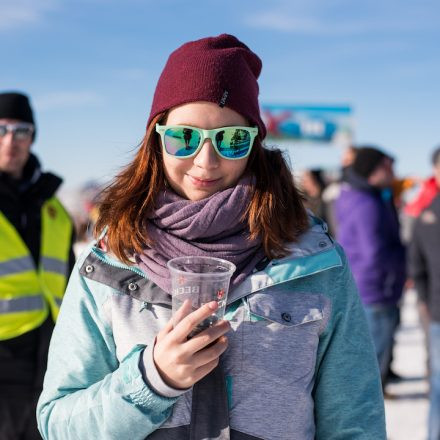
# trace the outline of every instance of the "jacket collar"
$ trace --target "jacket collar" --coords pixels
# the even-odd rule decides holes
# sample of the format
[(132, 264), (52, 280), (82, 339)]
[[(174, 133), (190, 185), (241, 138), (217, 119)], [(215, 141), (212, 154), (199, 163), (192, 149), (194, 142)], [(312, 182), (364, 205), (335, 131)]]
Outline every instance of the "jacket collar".
[(328, 234), (328, 227), (323, 221), (315, 217), (311, 217), (311, 226), (307, 232), (302, 235), (299, 242), (290, 244), (290, 253), (288, 256), (281, 259), (270, 261), (265, 269), (254, 273), (248, 277), (245, 281), (230, 292), (228, 296), (228, 303), (231, 303), (242, 297), (255, 292), (260, 291), (268, 287), (285, 283), (304, 277), (337, 267), (342, 265), (341, 257), (336, 249), (334, 241)]
[[(342, 265), (341, 259), (333, 241), (327, 232), (327, 225), (316, 217), (310, 217), (311, 227), (301, 237), (297, 243), (293, 243), (289, 246), (290, 254), (282, 259), (272, 260), (262, 269), (256, 271), (237, 287), (232, 289), (228, 296), (228, 305), (238, 299), (271, 286), (289, 282), (293, 280), (321, 272)], [(160, 289), (148, 278), (146, 274), (136, 267), (130, 267), (110, 257), (93, 244), (90, 250), (80, 267), (80, 273), (85, 277), (109, 286), (136, 299), (152, 303), (160, 303), (166, 305), (171, 303), (171, 296)]]

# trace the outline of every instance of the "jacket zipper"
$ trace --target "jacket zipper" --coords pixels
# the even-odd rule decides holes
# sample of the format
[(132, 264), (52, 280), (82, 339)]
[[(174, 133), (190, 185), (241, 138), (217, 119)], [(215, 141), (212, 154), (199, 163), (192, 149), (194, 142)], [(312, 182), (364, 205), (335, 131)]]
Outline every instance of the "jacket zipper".
[(146, 279), (148, 279), (148, 277), (140, 270), (134, 267), (132, 267), (110, 260), (105, 257), (101, 255), (101, 253), (94, 248), (92, 248), (92, 253), (102, 262), (113, 267), (117, 267), (117, 268), (129, 270), (141, 276)]

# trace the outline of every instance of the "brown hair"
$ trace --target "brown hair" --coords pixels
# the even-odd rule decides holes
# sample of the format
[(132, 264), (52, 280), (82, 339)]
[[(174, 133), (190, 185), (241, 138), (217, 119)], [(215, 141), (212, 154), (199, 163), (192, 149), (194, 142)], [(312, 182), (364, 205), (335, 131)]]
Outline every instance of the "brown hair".
[[(165, 184), (165, 178), (162, 161), (162, 152), (159, 139), (155, 132), (155, 124), (165, 117), (165, 113), (161, 113), (154, 118), (149, 125), (145, 136), (133, 161), (119, 173), (113, 181), (103, 192), (99, 209), (99, 215), (95, 228), (95, 234), (99, 235), (104, 228), (108, 227), (106, 238), (107, 248), (123, 262), (130, 264), (130, 257), (135, 252), (141, 252), (148, 240), (146, 233), (145, 220), (155, 201), (157, 195)], [(249, 205), (243, 214), (243, 218), (248, 220), (251, 239), (261, 237), (265, 253), (270, 258), (279, 258), (288, 254), (287, 243), (296, 241), (300, 234), (308, 228), (308, 217), (304, 207), (302, 197), (294, 185), (293, 177), (281, 151), (276, 149), (269, 150), (263, 147), (261, 141), (257, 138), (251, 153), (246, 170), (256, 177), (253, 196)]]

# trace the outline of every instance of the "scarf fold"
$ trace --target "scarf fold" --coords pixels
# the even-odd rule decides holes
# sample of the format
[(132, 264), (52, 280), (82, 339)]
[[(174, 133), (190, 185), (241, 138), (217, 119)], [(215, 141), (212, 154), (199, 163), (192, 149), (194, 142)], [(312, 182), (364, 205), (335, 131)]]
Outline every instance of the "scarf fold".
[(236, 186), (218, 192), (207, 198), (196, 201), (191, 201), (183, 198), (168, 188), (160, 193), (156, 202), (157, 207), (146, 220), (146, 231), (153, 244), (144, 248), (143, 252), (135, 255), (136, 261), (140, 269), (144, 271), (154, 283), (167, 292), (171, 292), (171, 286), (169, 272), (166, 264), (168, 260), (181, 256), (208, 256), (222, 258), (235, 264), (238, 268), (231, 278), (231, 285), (235, 287), (240, 283), (251, 273), (258, 262), (265, 257), (261, 239), (249, 240), (248, 222), (240, 220), (244, 211), (250, 203), (252, 195), (253, 180), (247, 176), (240, 180)]

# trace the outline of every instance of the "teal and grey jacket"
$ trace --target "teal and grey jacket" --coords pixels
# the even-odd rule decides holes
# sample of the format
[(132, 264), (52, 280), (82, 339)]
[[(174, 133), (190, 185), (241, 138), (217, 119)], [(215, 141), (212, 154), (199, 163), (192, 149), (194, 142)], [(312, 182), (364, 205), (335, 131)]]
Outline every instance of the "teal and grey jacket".
[(93, 439), (150, 439), (197, 440), (206, 439), (335, 440), (386, 439), (384, 413), (379, 371), (360, 300), (343, 251), (326, 233), (325, 225), (316, 222), (296, 244), (292, 244), (290, 255), (257, 268), (245, 281), (230, 292), (226, 316), (232, 327), (228, 348), (222, 357), (219, 367), (189, 390), (175, 390), (163, 382), (155, 367), (152, 356), (155, 336), (170, 318), (170, 296), (154, 285), (138, 268), (126, 266), (111, 258), (97, 247), (91, 246), (79, 259), (71, 276), (51, 342), (47, 372), (37, 411), (40, 432), (46, 440)]

